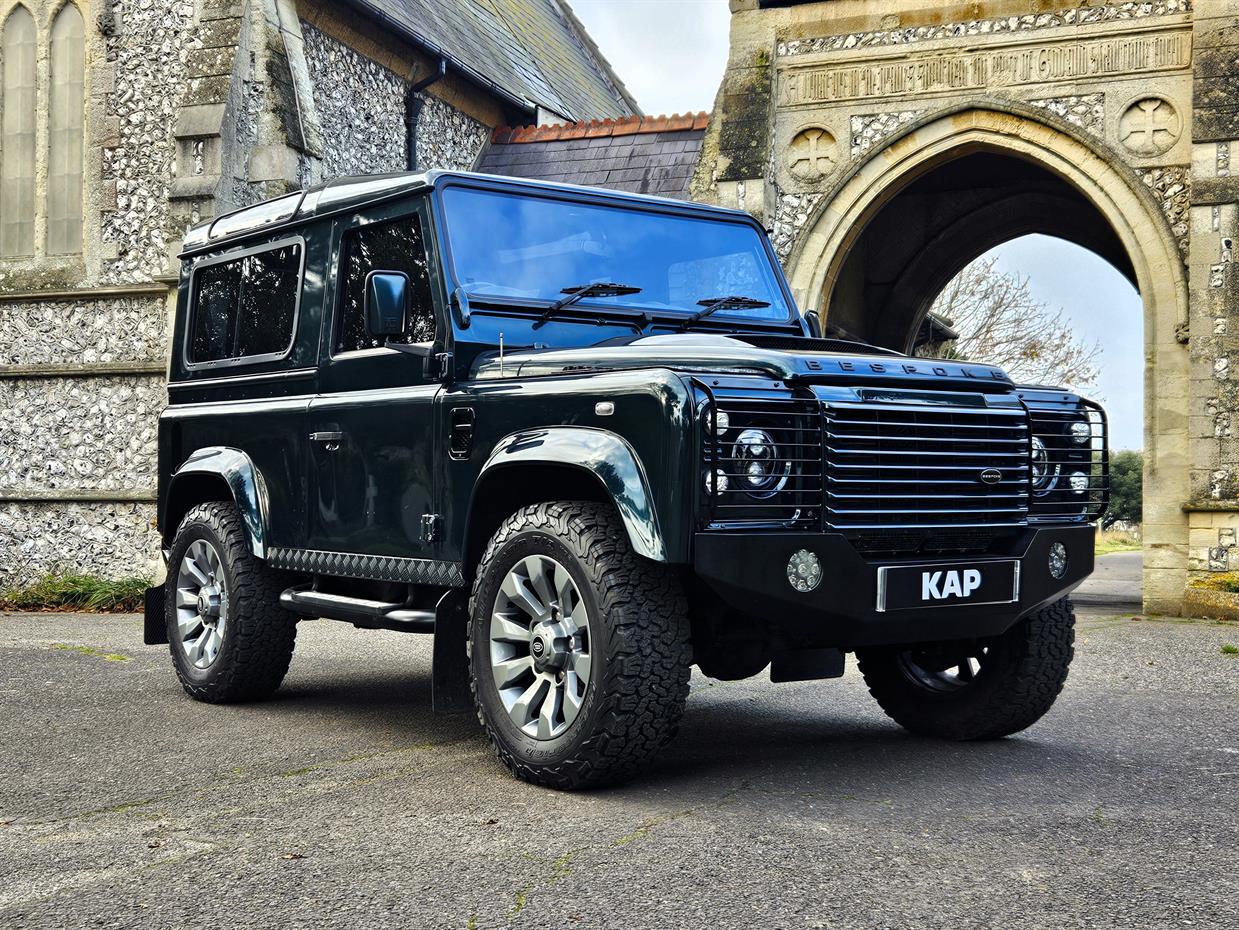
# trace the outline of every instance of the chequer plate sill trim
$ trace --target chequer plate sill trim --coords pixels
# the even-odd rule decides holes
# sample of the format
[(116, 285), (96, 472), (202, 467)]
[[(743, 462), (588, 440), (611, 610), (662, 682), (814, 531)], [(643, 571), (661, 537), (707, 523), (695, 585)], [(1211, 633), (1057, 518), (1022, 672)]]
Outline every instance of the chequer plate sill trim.
[(274, 548), (269, 553), (267, 560), (275, 568), (307, 573), (446, 587), (460, 587), (464, 585), (463, 569), (461, 563), (456, 562), (304, 549)]

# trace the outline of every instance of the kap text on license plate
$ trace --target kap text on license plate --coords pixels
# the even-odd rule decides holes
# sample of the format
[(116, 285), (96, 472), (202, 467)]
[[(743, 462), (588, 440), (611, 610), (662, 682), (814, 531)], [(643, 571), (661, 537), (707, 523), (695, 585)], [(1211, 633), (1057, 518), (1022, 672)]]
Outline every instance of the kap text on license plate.
[(986, 604), (1006, 604), (1019, 601), (1019, 562), (1014, 560), (982, 562), (888, 566), (878, 568), (877, 605), (878, 612), (936, 607), (963, 606)]

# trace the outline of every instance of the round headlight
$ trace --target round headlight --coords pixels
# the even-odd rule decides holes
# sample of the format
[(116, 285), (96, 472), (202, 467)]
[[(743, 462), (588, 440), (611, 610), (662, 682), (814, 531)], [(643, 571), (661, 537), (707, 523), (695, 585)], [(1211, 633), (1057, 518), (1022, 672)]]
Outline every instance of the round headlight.
[(786, 485), (791, 469), (791, 463), (780, 461), (779, 451), (772, 436), (764, 430), (752, 428), (741, 431), (732, 448), (732, 456), (738, 465), (737, 470), (741, 476), (737, 490), (743, 490), (756, 499), (766, 499), (776, 494)]
[(1052, 490), (1059, 475), (1060, 465), (1051, 463), (1048, 451), (1042, 440), (1038, 437), (1033, 437), (1032, 444), (1031, 467), (1033, 494), (1039, 497), (1044, 496)]
[(1048, 571), (1054, 579), (1062, 579), (1066, 573), (1068, 566), (1068, 555), (1065, 545), (1060, 542), (1055, 542), (1050, 547), (1048, 555)]
[(1070, 427), (1070, 435), (1073, 442), (1078, 445), (1083, 445), (1089, 442), (1092, 437), (1092, 428), (1090, 423), (1086, 421), (1074, 421)]

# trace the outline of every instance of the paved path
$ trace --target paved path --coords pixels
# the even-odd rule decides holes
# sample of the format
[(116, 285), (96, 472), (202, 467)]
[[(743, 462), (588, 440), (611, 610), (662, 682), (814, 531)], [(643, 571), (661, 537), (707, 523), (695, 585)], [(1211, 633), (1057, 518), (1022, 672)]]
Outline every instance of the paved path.
[(843, 681), (775, 686), (761, 680), (726, 685), (696, 678), (682, 733), (649, 776), (623, 789), (572, 795), (531, 788), (503, 775), (469, 719), (430, 716), (428, 640), (319, 622), (304, 625), (290, 677), (276, 701), (250, 706), (214, 707), (190, 702), (175, 683), (163, 648), (142, 648), (136, 617), (6, 616), (0, 627), (0, 927), (267, 928), (740, 928), (1235, 928), (1239, 921), (1239, 658), (1221, 654), (1223, 643), (1239, 643), (1239, 627), (1092, 617), (1081, 623), (1076, 665), (1060, 704), (1026, 735), (996, 743), (953, 745), (910, 737), (883, 718), (851, 668)]
[(1140, 612), (1142, 605), (1142, 551), (1114, 553), (1098, 557), (1093, 575), (1072, 595), (1078, 609), (1086, 609), (1102, 612)]

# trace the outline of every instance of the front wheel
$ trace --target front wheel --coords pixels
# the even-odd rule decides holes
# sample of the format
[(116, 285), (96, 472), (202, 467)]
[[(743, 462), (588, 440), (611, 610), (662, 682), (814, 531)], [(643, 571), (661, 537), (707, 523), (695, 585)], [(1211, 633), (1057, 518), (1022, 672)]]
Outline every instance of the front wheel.
[(961, 643), (945, 643), (909, 648), (877, 648), (858, 651), (859, 666), (870, 692), (888, 716), (912, 733), (955, 740), (978, 740), (1002, 738), (1031, 726), (1050, 709), (1064, 685), (1073, 653), (1075, 615), (1070, 601), (1064, 598), (1038, 610), (998, 638)]
[(506, 520), (492, 538), (478, 568), (471, 604), (471, 683), (479, 718), (500, 760), (517, 778), (554, 788), (572, 789), (623, 780), (648, 762), (675, 733), (689, 689), (690, 658), (686, 599), (669, 568), (636, 556), (613, 509), (591, 502), (558, 502), (526, 507)]

